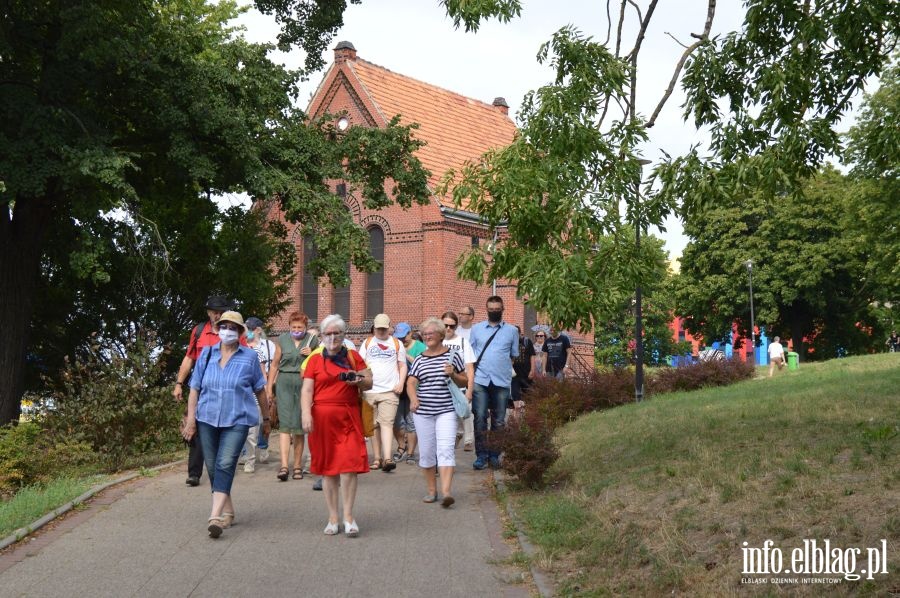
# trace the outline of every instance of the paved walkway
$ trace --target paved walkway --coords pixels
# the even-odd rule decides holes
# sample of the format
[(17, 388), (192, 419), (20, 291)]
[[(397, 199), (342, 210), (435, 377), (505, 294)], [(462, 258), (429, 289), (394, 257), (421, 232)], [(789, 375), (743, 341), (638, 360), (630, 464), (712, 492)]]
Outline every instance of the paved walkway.
[(376, 471), (360, 476), (355, 514), (361, 530), (360, 538), (322, 535), (327, 518), (323, 494), (312, 490), (312, 475), (300, 481), (279, 482), (275, 476), (278, 465), (276, 452), (268, 464), (257, 464), (256, 474), (244, 474), (239, 466), (233, 490), (237, 522), (216, 541), (207, 537), (206, 526), (210, 503), (209, 488), (205, 475), (199, 488), (186, 487), (184, 466), (104, 493), (88, 508), (0, 556), (0, 597), (15, 596), (318, 596), (388, 597), (465, 596), (526, 597), (534, 586), (520, 582), (522, 571), (502, 563), (512, 552), (503, 539), (498, 507), (489, 494), (489, 473), (472, 471), (473, 454), (459, 450), (454, 489), (456, 503), (451, 509), (421, 502), (425, 486), (417, 467), (402, 462), (392, 474)]

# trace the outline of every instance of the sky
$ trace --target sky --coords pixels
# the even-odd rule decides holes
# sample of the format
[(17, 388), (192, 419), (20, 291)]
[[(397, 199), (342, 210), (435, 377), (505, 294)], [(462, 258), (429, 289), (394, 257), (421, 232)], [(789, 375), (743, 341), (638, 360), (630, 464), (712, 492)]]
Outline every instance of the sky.
[[(606, 38), (606, 2), (599, 0), (524, 0), (522, 16), (507, 23), (487, 22), (475, 33), (456, 30), (438, 0), (363, 0), (363, 4), (349, 6), (344, 17), (344, 25), (338, 32), (329, 48), (344, 40), (352, 42), (361, 58), (394, 71), (488, 103), (498, 96), (505, 97), (510, 107), (510, 116), (515, 120), (524, 94), (552, 81), (552, 69), (537, 62), (536, 56), (541, 44), (549, 40), (554, 32), (567, 25), (573, 25), (585, 35), (601, 41)], [(639, 55), (637, 111), (648, 118), (662, 96), (683, 49), (673, 37), (686, 44), (694, 42), (689, 33), (702, 31), (706, 16), (706, 0), (662, 0), (656, 10)], [(682, 121), (683, 94), (677, 87), (650, 133), (650, 142), (643, 148), (645, 157), (655, 162), (661, 155), (661, 150), (674, 155), (684, 153), (695, 143), (705, 141), (704, 135)], [(273, 18), (251, 11), (239, 19), (249, 41), (274, 43), (278, 28)], [(739, 0), (718, 0), (712, 35), (739, 29), (744, 13)], [(679, 257), (687, 240), (677, 219), (671, 218), (666, 222), (666, 232), (656, 232), (664, 241), (671, 258)], [(301, 88), (300, 104), (305, 109), (324, 72), (313, 75)], [(304, 53), (297, 51), (289, 54), (274, 53), (272, 58), (294, 69), (302, 65)], [(633, 45), (636, 17), (630, 10), (624, 37), (628, 50)], [(333, 53), (330, 48), (325, 54), (326, 65), (332, 63)]]

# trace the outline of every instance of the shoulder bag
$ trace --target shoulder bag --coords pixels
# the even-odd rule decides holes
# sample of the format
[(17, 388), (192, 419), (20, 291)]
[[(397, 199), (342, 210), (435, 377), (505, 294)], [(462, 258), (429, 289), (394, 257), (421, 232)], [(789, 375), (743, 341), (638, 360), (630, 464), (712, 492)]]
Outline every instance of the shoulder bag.
[[(465, 418), (471, 416), (471, 407), (468, 400), (462, 390), (452, 381), (452, 376), (448, 376), (447, 383), (451, 395), (453, 400), (454, 409), (458, 417)], [(449, 361), (452, 367), (456, 354), (456, 348), (450, 350)]]

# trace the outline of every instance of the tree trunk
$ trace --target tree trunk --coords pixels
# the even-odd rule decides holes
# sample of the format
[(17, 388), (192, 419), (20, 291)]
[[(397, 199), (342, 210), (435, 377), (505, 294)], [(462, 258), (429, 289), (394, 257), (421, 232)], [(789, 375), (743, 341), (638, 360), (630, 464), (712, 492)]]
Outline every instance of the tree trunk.
[(43, 242), (47, 231), (50, 212), (46, 199), (19, 198), (11, 211), (8, 205), (0, 206), (0, 319), (3, 331), (3, 341), (0, 345), (0, 426), (19, 419), (20, 402), (24, 387), (24, 377), (31, 318), (39, 276)]

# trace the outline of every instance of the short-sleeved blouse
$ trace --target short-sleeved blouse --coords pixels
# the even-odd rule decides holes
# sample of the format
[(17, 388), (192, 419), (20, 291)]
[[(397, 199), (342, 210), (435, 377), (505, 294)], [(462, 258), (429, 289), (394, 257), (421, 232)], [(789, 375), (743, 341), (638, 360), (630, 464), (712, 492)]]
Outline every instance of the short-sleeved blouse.
[(230, 427), (236, 425), (254, 426), (259, 424), (258, 404), (255, 394), (265, 387), (265, 378), (263, 377), (256, 352), (248, 347), (240, 346), (227, 362), (224, 368), (220, 367), (221, 355), (220, 345), (204, 347), (200, 354), (190, 380), (190, 388), (200, 391), (196, 416), (197, 420), (216, 427)]

